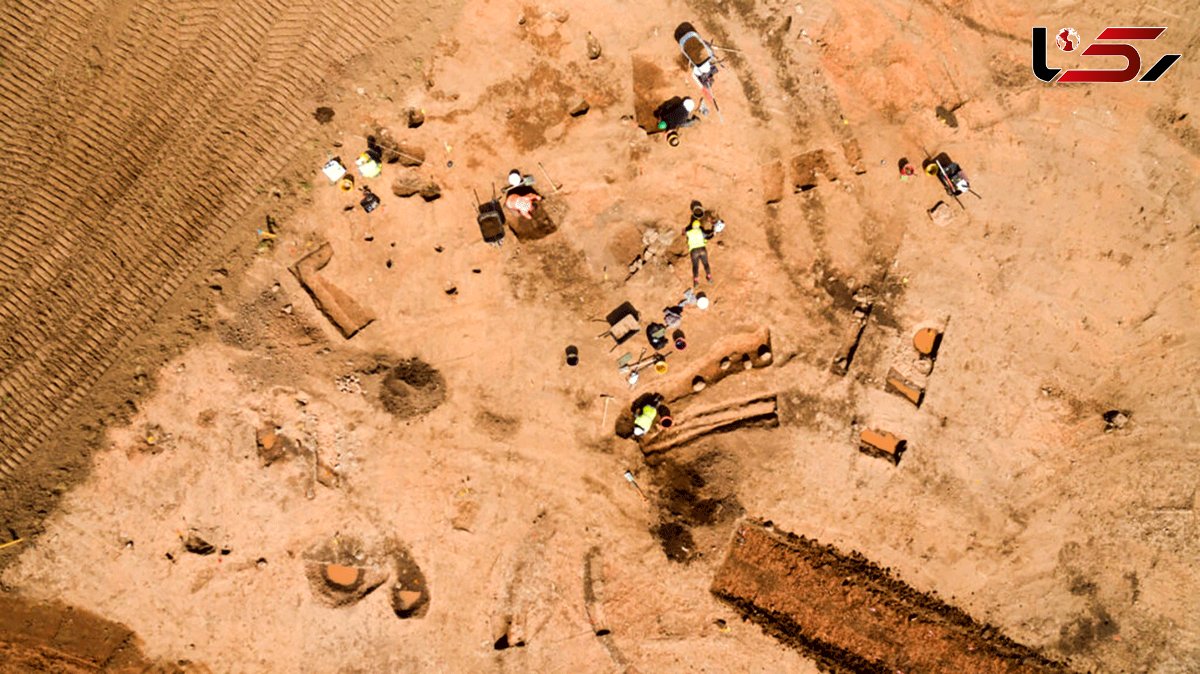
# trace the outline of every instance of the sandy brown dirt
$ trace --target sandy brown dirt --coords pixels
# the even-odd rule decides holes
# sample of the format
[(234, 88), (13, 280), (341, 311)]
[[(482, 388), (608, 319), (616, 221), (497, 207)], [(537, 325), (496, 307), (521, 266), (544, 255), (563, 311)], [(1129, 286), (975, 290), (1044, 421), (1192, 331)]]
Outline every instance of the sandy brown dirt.
[(0, 667), (6, 672), (54, 672), (64, 674), (87, 674), (95, 672), (173, 674), (187, 672), (208, 672), (206, 668), (187, 662), (153, 662), (146, 659), (140, 651), (136, 636), (127, 628), (84, 611), (54, 602), (33, 604), (17, 598), (0, 597)]
[[(137, 410), (136, 396), (152, 386), (153, 371), (178, 351), (178, 343), (206, 330), (205, 304), (242, 260), (265, 209), (287, 208), (282, 201), (309, 188), (289, 167), (314, 156), (312, 100), (370, 46), (387, 46), (390, 57), (422, 54), (434, 40), (428, 33), (396, 33), (403, 3), (213, 2), (201, 0), (164, 8), (160, 3), (125, 0), (85, 3), (67, 1), (56, 3), (8, 3), (0, 13), (0, 150), (7, 162), (0, 189), (6, 215), (0, 225), (0, 499), (13, 514), (7, 525), (30, 534), (61, 493), (86, 472), (88, 454), (101, 425), (128, 419)], [(404, 13), (406, 20), (431, 25), (454, 14), (437, 2)], [(380, 94), (419, 72), (401, 73), (384, 63), (372, 73), (386, 84)], [(240, 249), (217, 258), (213, 250), (231, 247), (231, 238)]]
[[(37, 199), (4, 223), (3, 240), (37, 248), (3, 256), (4, 392), (32, 396), (4, 418), (5, 456), (32, 456), (7, 471), (5, 517), (40, 523), (51, 505), (9, 508), (28, 492), (62, 494), (41, 535), (0, 552), (2, 587), (29, 601), (60, 600), (128, 626), (154, 660), (199, 662), (215, 671), (816, 671), (816, 667), (707, 592), (737, 517), (743, 512), (864, 557), (1076, 670), (1186, 672), (1200, 668), (1197, 507), (1200, 374), (1197, 98), (1197, 12), (1183, 3), (1058, 9), (1018, 2), (519, 3), (481, 0), (412, 17), (372, 20), (329, 61), (263, 49), (254, 74), (189, 108), (185, 85), (119, 128), (157, 128), (153, 147), (112, 162), (78, 156), (99, 125), (83, 115), (23, 120), (5, 109), (2, 123), (44, 135), (6, 135), (27, 166), (57, 132), (68, 151), (53, 169), (76, 177), (35, 187), (63, 192), (72, 225), (50, 230), (56, 212)], [(677, 416), (773, 395), (778, 424), (701, 436), (647, 466), (638, 445), (611, 432), (632, 398), (663, 382), (650, 370), (631, 391), (616, 370), (616, 357), (645, 345), (642, 335), (613, 351), (599, 319), (626, 299), (654, 318), (691, 283), (680, 230), (693, 197), (719, 212), (730, 226), (711, 243), (710, 311), (685, 311), (688, 350), (670, 355), (667, 378), (687, 370), (723, 337), (769, 327), (774, 360), (674, 403)], [(1171, 25), (1157, 48), (1186, 54), (1159, 84), (1100, 88), (1041, 85), (1028, 71), (1030, 25), (1074, 25), (1086, 37), (1106, 25)], [(81, 392), (112, 363), (122, 368), (121, 340), (152, 324), (157, 308), (197, 289), (206, 295), (187, 335), (159, 326), (188, 349), (154, 351), (153, 390), (111, 419), (90, 465), (83, 444), (42, 442), (83, 404)], [(715, 89), (722, 111), (683, 131), (677, 148), (635, 126), (635, 66), (667, 94), (696, 95), (670, 36), (684, 19), (729, 51)], [(516, 165), (556, 202), (557, 232), (494, 249), (479, 241), (472, 191), (484, 196)], [(368, 215), (317, 171), (331, 154), (350, 163), (381, 128), (425, 157), (413, 171), (426, 196), (395, 197), (396, 163), (367, 183), (384, 203)], [(385, 551), (402, 547), (410, 559), (374, 592), (335, 608), (312, 591), (310, 555), (348, 537), (362, 544), (364, 558), (335, 561), (388, 570)], [(287, 270), (326, 241), (335, 252), (320, 273), (377, 318), (346, 341)], [(927, 212), (946, 196), (931, 177), (899, 181), (897, 159), (921, 160), (924, 148), (954, 156), (979, 190), (938, 225)], [(209, 258), (219, 233), (266, 208), (279, 215), (279, 238), (260, 256), (239, 240), (244, 267)], [(237, 8), (218, 11), (224, 28), (172, 43), (181, 79), (207, 76), (187, 53), (228, 53), (202, 36), (241, 31)], [(314, 38), (277, 31), (286, 48), (319, 54), (355, 12), (323, 4)], [(892, 431), (909, 442), (898, 466), (857, 451), (861, 427)], [(95, 88), (4, 105), (115, 110)], [(928, 325), (946, 331), (931, 374), (915, 361), (911, 334)], [(863, 300), (873, 305), (846, 375), (830, 371)], [(136, 55), (155, 51), (134, 41), (95, 77), (142, 81)], [(415, 358), (438, 372), (438, 386), (388, 381), (389, 367)], [(926, 389), (919, 409), (883, 388), (892, 367)], [(266, 467), (255, 438), (266, 424), (293, 443)], [(194, 529), (216, 548), (212, 555), (187, 553), (182, 540)], [(111, 19), (150, 36), (148, 9)], [(83, 64), (84, 39), (45, 56)], [(169, 247), (153, 233), (187, 227), (197, 231)], [(51, 70), (6, 50), (3, 67)], [(627, 267), (653, 241), (663, 243), (634, 276)], [(305, 177), (261, 190), (285, 165)], [(937, 105), (955, 108), (956, 129), (937, 121)], [(1127, 412), (1128, 423), (1105, 431), (1108, 410)], [(88, 201), (101, 175), (126, 176)], [(56, 283), (75, 257), (79, 284)], [(393, 415), (381, 394), (391, 389), (405, 404)], [(567, 344), (579, 346), (579, 367), (562, 363)], [(424, 110), (424, 124), (408, 129), (409, 108)], [(271, 86), (287, 92), (288, 104), (270, 104)], [(395, 610), (411, 600), (421, 606), (405, 620)], [(621, 477), (630, 469), (649, 501)], [(590, 33), (603, 55), (588, 59)]]

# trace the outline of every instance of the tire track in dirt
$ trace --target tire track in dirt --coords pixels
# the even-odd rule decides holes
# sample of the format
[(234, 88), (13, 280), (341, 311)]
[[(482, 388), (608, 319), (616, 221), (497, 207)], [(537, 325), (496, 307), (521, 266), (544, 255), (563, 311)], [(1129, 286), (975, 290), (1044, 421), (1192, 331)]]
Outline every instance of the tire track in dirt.
[(251, 206), (256, 188), (282, 170), (303, 135), (307, 114), (297, 106), (331, 68), (364, 50), (396, 18), (400, 2), (268, 0), (198, 0), (171, 4), (112, 1), (99, 6), (68, 0), (53, 4), (16, 2), (0, 12), (0, 109), (0, 149), (8, 164), (0, 179), (0, 203), (8, 214), (0, 224), (0, 483), (18, 477), (22, 461), (39, 450), (133, 337), (152, 324), (155, 315), (226, 231)]

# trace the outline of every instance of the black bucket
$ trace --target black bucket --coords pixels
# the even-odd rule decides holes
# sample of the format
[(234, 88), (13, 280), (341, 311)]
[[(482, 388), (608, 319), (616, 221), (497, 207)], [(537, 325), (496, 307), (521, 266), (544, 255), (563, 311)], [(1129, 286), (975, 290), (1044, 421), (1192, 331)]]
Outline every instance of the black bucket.
[(658, 421), (662, 428), (669, 428), (675, 423), (671, 415), (670, 410), (667, 406), (663, 404), (657, 405)]

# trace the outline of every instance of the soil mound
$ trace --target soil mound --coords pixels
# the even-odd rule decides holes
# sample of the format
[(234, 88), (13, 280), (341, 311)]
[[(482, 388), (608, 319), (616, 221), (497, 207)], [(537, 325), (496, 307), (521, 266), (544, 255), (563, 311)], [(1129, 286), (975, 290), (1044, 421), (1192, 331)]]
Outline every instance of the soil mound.
[(446, 399), (446, 383), (440, 372), (420, 359), (413, 358), (399, 362), (388, 371), (383, 381), (380, 393), (380, 402), (387, 411), (398, 418), (405, 419), (416, 417), (432, 411)]

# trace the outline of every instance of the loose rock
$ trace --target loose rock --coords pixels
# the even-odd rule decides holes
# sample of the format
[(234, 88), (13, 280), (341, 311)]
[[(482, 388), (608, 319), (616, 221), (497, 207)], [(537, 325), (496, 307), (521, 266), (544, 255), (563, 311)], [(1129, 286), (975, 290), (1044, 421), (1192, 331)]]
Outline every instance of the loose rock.
[(321, 124), (327, 124), (334, 118), (335, 112), (332, 108), (323, 106), (316, 109), (313, 114), (315, 120)]
[(461, 500), (456, 505), (456, 511), (451, 521), (452, 528), (456, 530), (471, 532), (479, 512), (480, 506), (479, 502), (474, 500)]
[(190, 530), (187, 536), (184, 540), (184, 546), (187, 551), (194, 554), (203, 555), (213, 554), (216, 550), (214, 546), (205, 540), (194, 530)]
[(1105, 422), (1105, 432), (1110, 432), (1123, 429), (1129, 421), (1129, 413), (1119, 410), (1110, 410), (1105, 412), (1102, 416)]
[(588, 31), (586, 40), (587, 42), (587, 52), (589, 60), (596, 60), (602, 55), (602, 48), (596, 37)]
[(395, 179), (392, 185), (393, 194), (399, 197), (406, 198), (418, 194), (424, 186), (422, 178), (416, 170), (410, 168), (401, 169), (399, 174)]
[(955, 213), (946, 202), (940, 201), (929, 211), (930, 217), (934, 224), (940, 227), (946, 227), (954, 221), (955, 217)]
[(436, 183), (428, 182), (420, 190), (419, 195), (427, 202), (431, 202), (441, 197), (441, 189)]
[(399, 162), (399, 143), (386, 128), (377, 126), (373, 130), (372, 134), (368, 138), (368, 147), (378, 153), (379, 160), (388, 164), (393, 164)]
[(278, 429), (274, 422), (267, 422), (256, 431), (256, 441), (258, 454), (263, 466), (266, 467), (285, 457), (292, 446), (292, 442), (279, 434)]
[(333, 489), (337, 487), (339, 482), (339, 474), (335, 469), (323, 461), (318, 461), (316, 476), (317, 482), (327, 488)]

